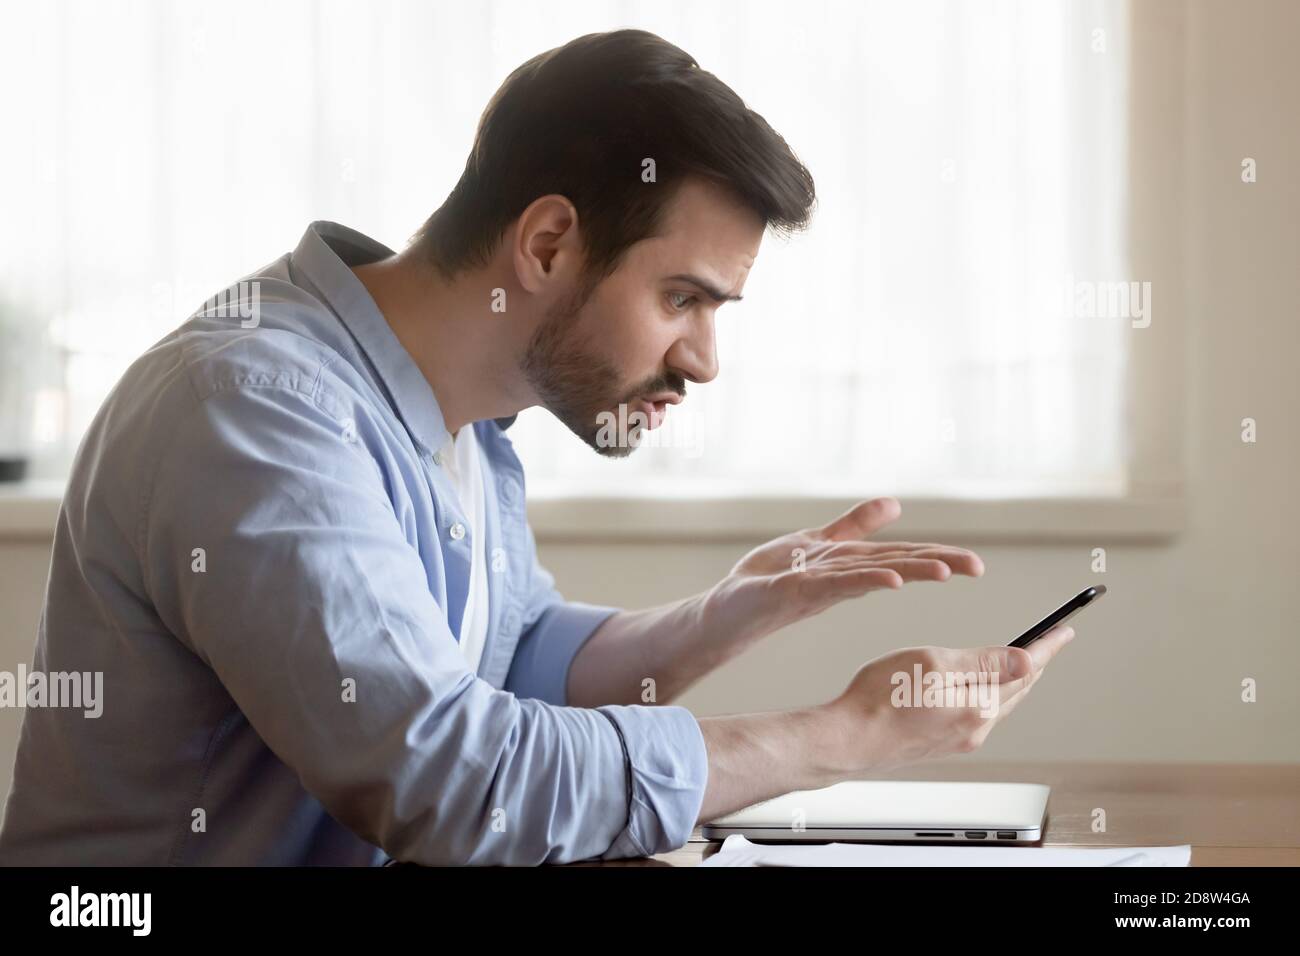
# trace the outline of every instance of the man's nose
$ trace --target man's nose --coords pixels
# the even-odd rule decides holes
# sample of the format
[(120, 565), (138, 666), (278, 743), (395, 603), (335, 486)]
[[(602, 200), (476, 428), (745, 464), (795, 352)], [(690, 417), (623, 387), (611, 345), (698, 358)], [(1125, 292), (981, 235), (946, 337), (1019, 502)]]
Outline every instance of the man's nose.
[(693, 321), (689, 332), (675, 343), (667, 358), (669, 366), (676, 369), (687, 380), (699, 383), (706, 383), (717, 377), (719, 369), (712, 314), (705, 314)]

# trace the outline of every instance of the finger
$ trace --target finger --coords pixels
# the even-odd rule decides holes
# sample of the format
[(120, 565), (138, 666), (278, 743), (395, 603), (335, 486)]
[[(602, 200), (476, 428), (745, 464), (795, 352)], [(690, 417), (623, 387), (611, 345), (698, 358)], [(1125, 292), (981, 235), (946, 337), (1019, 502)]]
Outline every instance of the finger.
[(924, 559), (897, 559), (882, 561), (872, 559), (871, 566), (896, 570), (905, 581), (946, 581), (952, 576), (953, 570), (948, 564), (940, 560)]
[(1008, 693), (1013, 684), (1000, 685), (1000, 696), (997, 715), (993, 715), (999, 719), (1012, 711), (1020, 702), (1026, 698), (1044, 672), (1045, 668), (1039, 668), (1027, 677), (1012, 683), (1022, 685)]
[(1054, 628), (1028, 648), (1021, 650), (1028, 655), (1032, 663), (1032, 670), (1029, 674), (1004, 682), (1003, 692), (1009, 698), (1028, 689), (1047, 665), (1074, 637), (1073, 627), (1066, 625)]
[[(969, 706), (976, 707), (982, 723), (973, 735), (977, 746), (981, 746), (994, 727), (1004, 718), (1009, 715), (1026, 696), (1043, 671), (1037, 670), (1023, 678), (1011, 682), (976, 688), (967, 686), (965, 690), (968, 695)], [(1018, 685), (1023, 685), (1013, 692), (1010, 690)]]
[(993, 711), (989, 713), (981, 712), (985, 719), (983, 726), (974, 735), (978, 746), (982, 746), (984, 742), (995, 727), (1012, 712), (1019, 703), (1028, 696), (1029, 688), (1025, 688), (1008, 699), (999, 701)]
[[(1068, 627), (1058, 627), (1049, 632), (1054, 645), (1046, 659), (1025, 676), (1002, 682), (994, 689), (996, 704), (991, 712), (980, 712), (987, 720), (987, 725), (976, 734), (977, 742), (982, 744), (983, 740), (997, 723), (1011, 713), (1027, 696), (1044, 672), (1047, 661), (1073, 638), (1072, 629)], [(1047, 635), (1036, 644), (1048, 639)]]
[(931, 556), (921, 557), (910, 555), (890, 558), (877, 555), (841, 553), (833, 557), (818, 557), (815, 562), (808, 565), (811, 570), (847, 570), (859, 567), (881, 567), (894, 568), (902, 573), (905, 568), (918, 573), (910, 576), (920, 580), (945, 580), (954, 573), (975, 576), (982, 572), (982, 564), (959, 556)]
[(1058, 625), (1034, 642), (1026, 649), (1034, 661), (1034, 667), (1039, 668), (1044, 666), (1074, 638), (1075, 634), (1074, 628), (1070, 625)]
[[(998, 710), (998, 716), (1003, 716), (1011, 711), (1023, 700), (1027, 697), (1041, 675), (1043, 671), (1039, 670), (1019, 689), (999, 701)], [(1004, 685), (1003, 690), (1010, 685)]]
[(975, 552), (951, 548), (924, 548), (898, 555), (888, 554), (877, 554), (877, 558), (901, 557), (933, 559), (944, 561), (954, 572), (974, 577), (982, 576), (985, 569), (982, 559)]
[(861, 502), (818, 530), (822, 536), (832, 540), (852, 540), (865, 538), (898, 519), (901, 514), (901, 506), (897, 499), (890, 497), (882, 497)]
[(889, 569), (871, 568), (863, 568), (853, 570), (810, 575), (805, 572), (805, 596), (820, 601), (831, 600), (838, 601), (862, 595), (872, 590), (885, 589), (897, 590), (905, 583), (898, 573)]
[(984, 570), (982, 561), (976, 555), (958, 552), (914, 552), (909, 554), (896, 556), (876, 555), (871, 559), (878, 565), (887, 566), (896, 561), (913, 561), (940, 562), (949, 568), (952, 573), (975, 577), (980, 576)]
[(882, 569), (895, 571), (905, 580), (945, 580), (952, 575), (952, 568), (944, 562), (931, 559), (898, 559), (883, 561), (863, 556), (820, 560), (805, 569), (809, 574), (839, 573), (858, 570)]
[(972, 550), (948, 544), (932, 542), (888, 541), (861, 542), (863, 546), (873, 549), (881, 549), (896, 550), (909, 553), (921, 550), (950, 550), (973, 554)]
[(968, 675), (975, 674), (975, 679), (994, 680), (1002, 684), (1011, 684), (1031, 673), (1034, 668), (1034, 660), (1027, 650), (1003, 645), (991, 645), (968, 649), (942, 649), (946, 652), (941, 658), (947, 679), (954, 683), (970, 683)]
[(984, 573), (983, 560), (974, 551), (943, 545), (914, 545), (904, 542), (875, 543), (855, 541), (837, 543), (825, 552), (826, 557), (856, 555), (866, 556), (879, 560), (895, 558), (925, 558), (943, 560), (956, 573), (977, 577)]

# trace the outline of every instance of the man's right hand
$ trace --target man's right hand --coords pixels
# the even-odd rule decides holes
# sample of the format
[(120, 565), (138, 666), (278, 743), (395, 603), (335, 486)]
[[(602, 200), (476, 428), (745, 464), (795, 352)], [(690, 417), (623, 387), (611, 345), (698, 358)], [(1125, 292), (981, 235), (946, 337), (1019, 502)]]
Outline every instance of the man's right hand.
[[(923, 760), (972, 751), (980, 747), (995, 725), (1022, 701), (1049, 661), (1074, 637), (1072, 627), (1056, 628), (1025, 649), (999, 646), (959, 649), (928, 646), (900, 649), (870, 661), (858, 670), (845, 692), (829, 703), (796, 710), (705, 718), (698, 720), (709, 757), (709, 776), (698, 819), (701, 824), (769, 798), (795, 790), (815, 789)], [(906, 682), (915, 682), (918, 666), (922, 683), (918, 692), (924, 704), (926, 674), (939, 674), (944, 688), (964, 684), (965, 706), (949, 706), (946, 692), (941, 707), (895, 706), (896, 697), (914, 701), (916, 696)]]
[(996, 725), (1024, 699), (1049, 662), (1074, 636), (1073, 627), (1059, 626), (1025, 649), (998, 645), (966, 649), (929, 646), (899, 649), (871, 661), (859, 669), (842, 695), (824, 706), (832, 733), (838, 742), (836, 768), (846, 778), (978, 749)]

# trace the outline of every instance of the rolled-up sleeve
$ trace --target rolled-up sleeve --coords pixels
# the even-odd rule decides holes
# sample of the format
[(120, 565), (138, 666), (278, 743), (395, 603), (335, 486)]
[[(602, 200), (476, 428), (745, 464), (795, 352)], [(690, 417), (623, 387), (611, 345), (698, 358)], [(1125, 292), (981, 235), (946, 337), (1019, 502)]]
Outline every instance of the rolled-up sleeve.
[[(332, 816), (397, 859), (428, 864), (530, 864), (653, 854), (681, 846), (688, 839), (703, 797), (708, 765), (703, 739), (693, 714), (681, 707), (573, 708), (493, 687), (470, 672), (427, 583), (425, 566), (401, 530), (379, 468), (366, 449), (378, 427), (360, 408), (345, 408), (283, 383), (230, 387), (201, 398), (173, 439), (144, 498), (142, 551), (150, 596), (168, 628), (213, 670), (259, 736)], [(542, 609), (530, 628), (534, 660), (565, 657), (612, 609), (555, 604)], [(546, 664), (527, 678), (553, 696), (560, 672)]]
[(582, 647), (606, 619), (619, 611), (616, 607), (565, 600), (556, 588), (553, 576), (539, 563), (533, 532), (525, 525), (525, 547), (530, 567), (523, 629), (504, 687), (517, 695), (561, 705), (567, 704), (567, 678), (572, 662)]
[(706, 746), (697, 720), (688, 709), (677, 706), (652, 707), (611, 705), (597, 708), (618, 726), (625, 751), (629, 780), (627, 825), (604, 856), (610, 859), (654, 854), (684, 845), (693, 829), (701, 807), (708, 771)]
[[(696, 718), (688, 709), (678, 706), (632, 706), (610, 705), (598, 708), (618, 731), (626, 763), (627, 826), (606, 853), (607, 858), (649, 855), (682, 845), (690, 836), (702, 804), (708, 771), (706, 746)], [(565, 600), (555, 585), (554, 577), (539, 561), (533, 531), (524, 525), (525, 546), (530, 568), (525, 624), (504, 687), (517, 695), (560, 705), (568, 704), (567, 679), (574, 657), (599, 628), (619, 607)]]

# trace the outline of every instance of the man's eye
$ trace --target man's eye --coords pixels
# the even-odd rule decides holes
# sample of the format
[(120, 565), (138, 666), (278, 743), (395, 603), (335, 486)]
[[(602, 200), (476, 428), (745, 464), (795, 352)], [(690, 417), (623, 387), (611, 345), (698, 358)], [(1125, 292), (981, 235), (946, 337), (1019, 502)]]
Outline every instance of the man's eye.
[[(684, 293), (679, 293), (673, 292), (668, 294), (669, 299), (673, 306), (678, 311), (683, 311), (692, 303), (696, 300), (695, 296)], [(678, 304), (675, 300), (676, 296), (686, 300)]]

